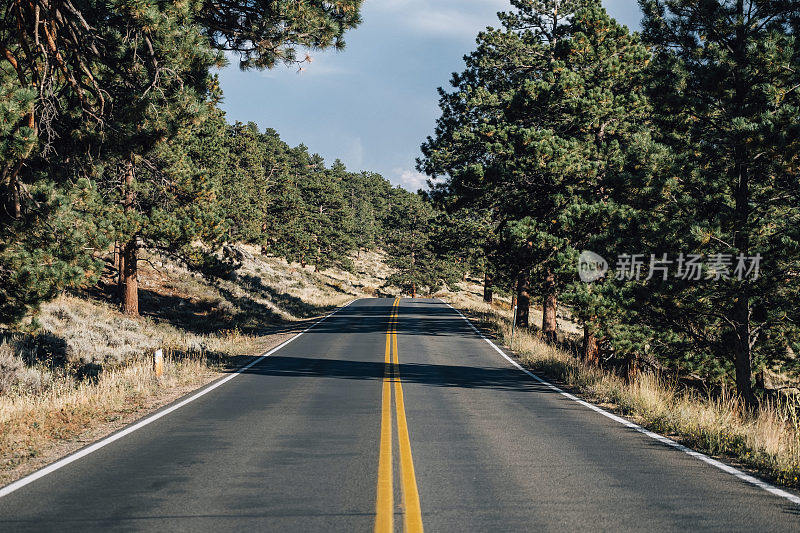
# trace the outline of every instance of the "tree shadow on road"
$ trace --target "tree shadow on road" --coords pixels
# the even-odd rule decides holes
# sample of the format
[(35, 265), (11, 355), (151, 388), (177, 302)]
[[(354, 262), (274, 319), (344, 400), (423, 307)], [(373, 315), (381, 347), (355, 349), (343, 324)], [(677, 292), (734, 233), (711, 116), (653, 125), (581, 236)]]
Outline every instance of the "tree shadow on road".
[[(553, 392), (552, 390), (536, 382), (514, 368), (484, 367), (414, 363), (399, 363), (399, 377), (403, 383), (415, 383), (443, 387), (474, 388), (484, 388), (505, 390)], [(359, 361), (306, 357), (294, 357), (273, 355), (260, 364), (243, 371), (246, 373), (266, 376), (319, 378), (356, 380), (382, 380), (386, 374), (387, 365), (379, 361)]]

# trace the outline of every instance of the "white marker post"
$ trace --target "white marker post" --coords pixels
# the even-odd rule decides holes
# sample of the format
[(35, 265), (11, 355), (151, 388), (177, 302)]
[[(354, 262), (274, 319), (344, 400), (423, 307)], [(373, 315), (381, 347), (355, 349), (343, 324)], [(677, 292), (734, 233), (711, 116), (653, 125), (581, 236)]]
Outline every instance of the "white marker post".
[(164, 358), (162, 349), (159, 348), (154, 352), (153, 357), (153, 370), (156, 376), (159, 377), (163, 374)]
[(509, 348), (513, 350), (513, 342), (514, 338), (516, 321), (517, 307), (516, 297), (515, 296), (512, 300), (513, 309), (512, 322), (512, 332), (511, 337), (510, 344)]

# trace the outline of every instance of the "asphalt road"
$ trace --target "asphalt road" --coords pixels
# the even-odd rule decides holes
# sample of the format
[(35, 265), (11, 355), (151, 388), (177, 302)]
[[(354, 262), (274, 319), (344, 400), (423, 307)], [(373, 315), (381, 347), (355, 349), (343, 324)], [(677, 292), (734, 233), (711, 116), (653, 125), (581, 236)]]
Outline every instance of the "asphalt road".
[[(543, 386), (508, 363), (447, 305), (435, 300), (403, 299), (395, 309), (392, 299), (364, 299), (346, 307), (278, 351), (202, 397), (0, 499), (0, 531), (30, 530), (291, 531), (368, 531), (377, 528), (419, 530), (419, 521), (429, 531), (598, 531), (635, 530), (800, 531), (800, 510), (797, 506), (603, 416)], [(397, 351), (393, 347), (391, 329), (395, 330)]]

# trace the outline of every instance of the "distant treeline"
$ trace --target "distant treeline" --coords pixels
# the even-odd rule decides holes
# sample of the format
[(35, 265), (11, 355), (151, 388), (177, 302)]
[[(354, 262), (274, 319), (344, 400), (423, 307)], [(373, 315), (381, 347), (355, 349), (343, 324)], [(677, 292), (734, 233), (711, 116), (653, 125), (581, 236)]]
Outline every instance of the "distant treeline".
[[(434, 135), (425, 142), (418, 168), (437, 179), (432, 198), (456, 217), (484, 221), (480, 245), (487, 265), (487, 300), (493, 285), (516, 289), (519, 326), (528, 325), (528, 301), (532, 295), (542, 303), (544, 337), (556, 338), (557, 304), (564, 303), (585, 327), (583, 357), (633, 375), (640, 366), (675, 370), (714, 389), (734, 380), (741, 399), (754, 402), (753, 382), (763, 390), (765, 370), (796, 376), (800, 346), (800, 151), (800, 4), (789, 0), (641, 0), (644, 32), (634, 34), (607, 15), (598, 0), (512, 0), (514, 11), (500, 14), (500, 26), (478, 34), (476, 50), (466, 57), (466, 70), (453, 76), (451, 90), (440, 90), (442, 115)], [(598, 256), (583, 254), (584, 282), (579, 278), (579, 257), (584, 250), (599, 254), (609, 263), (607, 272)]]
[[(220, 221), (211, 225), (223, 229), (222, 240), (260, 245), (264, 253), (320, 269), (334, 266), (351, 269), (353, 255), (366, 250), (380, 249), (386, 252), (388, 261), (395, 271), (389, 282), (410, 294), (420, 291), (431, 292), (446, 283), (454, 284), (470, 265), (462, 256), (466, 253), (460, 238), (462, 224), (453, 221), (447, 213), (434, 209), (425, 196), (392, 185), (380, 175), (372, 172), (351, 172), (337, 159), (329, 168), (318, 154), (310, 154), (304, 145), (293, 148), (282, 141), (276, 131), (269, 129), (261, 134), (255, 124), (226, 124), (222, 112), (204, 122), (196, 141), (198, 147), (190, 156), (217, 198), (207, 203), (204, 214)], [(214, 263), (216, 257), (205, 255), (201, 258)]]

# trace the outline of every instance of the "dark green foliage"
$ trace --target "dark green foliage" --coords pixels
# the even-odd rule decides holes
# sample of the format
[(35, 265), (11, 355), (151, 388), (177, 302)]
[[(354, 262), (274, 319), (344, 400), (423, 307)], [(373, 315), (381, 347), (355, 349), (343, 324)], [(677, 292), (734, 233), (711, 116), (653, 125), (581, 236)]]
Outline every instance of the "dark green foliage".
[(291, 63), (297, 61), (297, 48), (321, 49), (332, 46), (338, 50), (344, 47), (343, 35), (346, 31), (355, 27), (360, 23), (360, 8), (363, 0), (258, 0), (246, 3), (219, 3), (208, 0), (203, 3), (197, 18), (211, 40), (221, 49), (236, 52), (241, 56), (240, 68), (271, 68), (278, 62)]
[(79, 180), (71, 191), (56, 190), (52, 183), (42, 180), (37, 182), (28, 190), (32, 207), (26, 208), (22, 217), (0, 226), (0, 322), (6, 323), (18, 320), (32, 307), (55, 296), (66, 287), (89, 286), (97, 280), (102, 271), (103, 262), (99, 260), (98, 254), (109, 242), (106, 236), (112, 232), (103, 217), (97, 216), (102, 209), (96, 192), (87, 180)]
[(375, 249), (381, 244), (385, 235), (385, 219), (389, 212), (390, 196), (392, 187), (390, 183), (378, 174), (366, 172), (348, 174), (344, 182), (344, 193), (349, 206), (353, 212), (356, 223), (353, 227), (353, 239), (357, 252)]
[(385, 250), (388, 256), (388, 264), (396, 270), (388, 279), (387, 283), (398, 287), (405, 293), (414, 297), (419, 293), (431, 294), (442, 286), (444, 276), (434, 246), (434, 229), (436, 213), (431, 205), (418, 195), (413, 195), (401, 189), (394, 189), (392, 197), (392, 203), (386, 223)]
[(718, 253), (764, 257), (759, 279), (733, 279), (693, 285), (669, 284), (647, 301), (655, 311), (654, 319), (677, 313), (682, 318), (670, 320), (669, 351), (718, 362), (719, 370), (735, 374), (738, 392), (750, 400), (750, 370), (782, 364), (791, 358), (798, 341), (798, 307), (792, 296), (800, 288), (795, 273), (800, 256), (798, 221), (800, 214), (800, 185), (797, 164), (800, 105), (800, 46), (796, 38), (799, 3), (792, 1), (728, 0), (696, 3), (643, 0), (645, 36), (654, 50), (652, 92), (659, 123), (656, 131), (675, 156), (669, 193), (673, 201), (665, 206), (665, 243), (708, 256)]
[(517, 2), (518, 12), (502, 15), (503, 30), (488, 29), (478, 36), (478, 49), (467, 58), (467, 71), (453, 76), (453, 93), (440, 92), (443, 114), (438, 123), (436, 136), (424, 144), (420, 168), (433, 175), (447, 174), (447, 180), (439, 185), (438, 194), (455, 198), (450, 203), (485, 210), (495, 232), (504, 238), (504, 248), (496, 257), (498, 270), (507, 272), (510, 284), (519, 272), (530, 275), (541, 293), (563, 290), (575, 277), (574, 263), (590, 232), (575, 220), (610, 208), (608, 190), (624, 169), (626, 152), (647, 141), (644, 119), (650, 111), (643, 96), (644, 66), (650, 57), (646, 49), (622, 27), (613, 22), (596, 2)]
[[(33, 109), (36, 93), (31, 89), (20, 86), (19, 81), (13, 73), (0, 68), (0, 160), (2, 164), (0, 183), (7, 187), (12, 173), (16, 171), (16, 167), (19, 161), (25, 159), (34, 148), (36, 141), (36, 135), (34, 130), (30, 125), (28, 118)], [(14, 210), (13, 202), (9, 202), (13, 196), (10, 191), (5, 190), (2, 198), (9, 204), (2, 207), (6, 210)]]
[[(281, 179), (273, 179), (267, 164), (289, 167), (289, 157), (274, 132), (262, 134), (237, 124), (229, 137), (223, 116), (215, 107), (221, 97), (217, 81), (208, 70), (223, 63), (221, 49), (239, 53), (242, 68), (297, 62), (297, 49), (343, 48), (343, 33), (359, 24), (361, 0), (322, 2), (314, 0), (221, 4), (199, 1), (98, 2), (94, 0), (35, 0), (28, 2), (6, 1), (0, 11), (0, 275), (3, 281), (2, 322), (13, 319), (61, 289), (91, 282), (97, 275), (95, 257), (109, 237), (124, 246), (127, 263), (125, 310), (136, 314), (136, 249), (142, 244), (161, 249), (205, 271), (225, 272), (210, 251), (227, 237), (253, 242), (264, 241), (270, 197), (263, 192), (281, 187)], [(325, 235), (314, 258), (321, 263), (342, 262), (342, 243)], [(94, 198), (91, 212), (70, 205), (78, 190)], [(231, 162), (242, 169), (243, 184), (232, 183)], [(346, 225), (341, 217), (331, 216), (331, 222)]]
[(253, 122), (246, 125), (237, 123), (229, 127), (223, 123), (219, 128), (224, 136), (222, 142), (227, 160), (226, 168), (222, 169), (220, 179), (221, 189), (220, 206), (227, 221), (230, 240), (259, 243), (261, 237), (268, 204), (264, 191), (268, 190), (278, 175), (286, 166), (285, 157), (281, 157), (285, 148), (275, 132), (268, 131), (261, 135)]
[[(332, 266), (350, 267), (350, 252), (356, 248), (352, 237), (355, 230), (354, 214), (346, 200), (344, 186), (347, 173), (343, 164), (337, 159), (331, 169), (312, 172), (301, 189), (305, 204), (305, 218), (307, 222), (306, 228), (311, 238), (307, 258), (318, 268), (326, 268)], [(317, 162), (312, 162), (311, 169), (317, 169)]]
[[(502, 29), (489, 28), (478, 36), (476, 51), (466, 57), (467, 70), (452, 77), (453, 91), (440, 90), (442, 114), (434, 136), (423, 143), (419, 169), (438, 179), (431, 197), (450, 212), (480, 211), (488, 222), (482, 249), (495, 270), (495, 283), (510, 285), (521, 272), (545, 296), (556, 291), (599, 340), (607, 360), (629, 361), (642, 358), (659, 367), (671, 367), (715, 383), (734, 378), (741, 396), (750, 401), (750, 368), (792, 369), (798, 344), (797, 266), (800, 261), (798, 155), (800, 48), (794, 36), (798, 27), (797, 2), (644, 0), (646, 44), (612, 20), (595, 0), (567, 2), (518, 0), (513, 13), (500, 14)], [(649, 267), (649, 255), (724, 254), (764, 257), (759, 279), (677, 280), (675, 263), (667, 279), (613, 280), (616, 256), (627, 253), (645, 253), (644, 279)], [(605, 255), (613, 271), (591, 285), (577, 281), (577, 254), (586, 249)], [(472, 242), (462, 252), (471, 256)]]
[(365, 172), (349, 172), (338, 159), (329, 169), (319, 155), (312, 155), (304, 145), (291, 148), (271, 129), (260, 133), (255, 124), (225, 126), (223, 115), (218, 113), (204, 123), (199, 134), (189, 146), (191, 160), (209, 177), (216, 195), (216, 212), (220, 218), (225, 240), (251, 243), (262, 247), (265, 253), (321, 269), (334, 266), (350, 269), (352, 253), (376, 248), (383, 243), (391, 200), (397, 194), (384, 178), (377, 174)]

